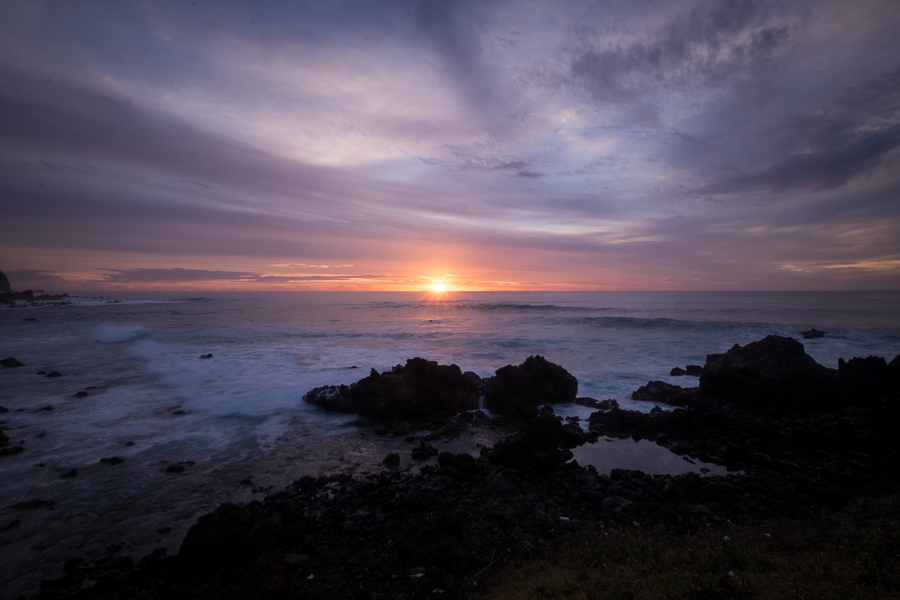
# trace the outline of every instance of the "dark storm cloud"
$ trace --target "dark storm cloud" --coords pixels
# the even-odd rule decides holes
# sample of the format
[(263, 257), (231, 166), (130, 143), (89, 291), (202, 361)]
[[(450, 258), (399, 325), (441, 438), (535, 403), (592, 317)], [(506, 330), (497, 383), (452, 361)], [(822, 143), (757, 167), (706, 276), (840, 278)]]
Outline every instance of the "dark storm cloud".
[(829, 190), (845, 185), (855, 177), (867, 174), (880, 166), (885, 156), (900, 145), (900, 126), (894, 126), (883, 130), (861, 135), (851, 131), (840, 131), (831, 139), (833, 143), (799, 154), (792, 154), (782, 158), (781, 162), (760, 172), (732, 177), (718, 184), (701, 188), (700, 193), (712, 194), (757, 191), (783, 192), (796, 189)]
[(845, 91), (832, 102), (819, 105), (809, 112), (789, 115), (752, 136), (759, 139), (756, 160), (765, 164), (763, 168), (726, 177), (698, 190), (701, 194), (714, 194), (764, 191), (778, 193), (794, 190), (830, 190), (846, 185), (854, 178), (872, 175), (882, 167), (897, 162), (889, 157), (900, 145), (900, 68)]

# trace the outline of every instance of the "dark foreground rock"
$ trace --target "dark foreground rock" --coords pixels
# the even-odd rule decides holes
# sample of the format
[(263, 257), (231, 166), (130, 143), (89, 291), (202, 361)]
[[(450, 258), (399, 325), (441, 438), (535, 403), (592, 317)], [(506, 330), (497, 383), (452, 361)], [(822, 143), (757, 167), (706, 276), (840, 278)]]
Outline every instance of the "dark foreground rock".
[(520, 366), (507, 365), (497, 370), (494, 376), (483, 380), (474, 372), (464, 372), (455, 364), (443, 365), (420, 358), (408, 359), (406, 364), (381, 373), (372, 368), (369, 376), (350, 385), (317, 387), (304, 395), (303, 400), (328, 410), (377, 417), (383, 419), (401, 419), (414, 421), (452, 415), (465, 411), (477, 409), (482, 402), (484, 407), (500, 415), (530, 418), (536, 417), (540, 405), (572, 402), (576, 398), (578, 386), (576, 379), (562, 367), (551, 362), (540, 356), (530, 356)]
[[(733, 473), (727, 476), (657, 476), (617, 469), (607, 475), (565, 460), (566, 449), (590, 436), (546, 410), (477, 458), (467, 454), (439, 453), (436, 465), (423, 465), (417, 473), (389, 468), (378, 474), (353, 479), (349, 474), (301, 478), (282, 491), (243, 505), (224, 504), (194, 523), (174, 556), (162, 548), (139, 560), (115, 555), (91, 562), (77, 557), (66, 562), (59, 578), (43, 582), (39, 598), (146, 599), (459, 598), (470, 597), (492, 571), (603, 531), (650, 526), (661, 535), (678, 536), (721, 523), (807, 515), (821, 505), (837, 505), (855, 496), (885, 493), (900, 489), (900, 393), (896, 384), (900, 360), (852, 359), (834, 371), (809, 362), (802, 347), (788, 338), (768, 339), (707, 358), (699, 388), (679, 392), (663, 386), (647, 387), (646, 394), (683, 397), (684, 407), (640, 413), (606, 403), (588, 420), (592, 434), (652, 439), (679, 453), (726, 465)], [(434, 448), (421, 442), (414, 454), (425, 459)], [(798, 393), (795, 397), (778, 388), (783, 384)], [(817, 405), (812, 391), (826, 393)]]
[(303, 401), (334, 411), (389, 418), (410, 419), (430, 418), (436, 415), (449, 415), (476, 408), (482, 380), (473, 372), (463, 373), (457, 365), (443, 365), (420, 358), (407, 359), (406, 365), (398, 365), (391, 370), (380, 373), (373, 369), (368, 377), (348, 386), (325, 386), (313, 389), (303, 397)]
[(484, 406), (490, 410), (500, 413), (511, 413), (532, 417), (537, 414), (537, 408), (542, 405), (573, 402), (577, 396), (578, 380), (562, 367), (551, 362), (540, 356), (530, 356), (519, 366), (508, 365), (497, 370), (494, 377), (485, 381)]

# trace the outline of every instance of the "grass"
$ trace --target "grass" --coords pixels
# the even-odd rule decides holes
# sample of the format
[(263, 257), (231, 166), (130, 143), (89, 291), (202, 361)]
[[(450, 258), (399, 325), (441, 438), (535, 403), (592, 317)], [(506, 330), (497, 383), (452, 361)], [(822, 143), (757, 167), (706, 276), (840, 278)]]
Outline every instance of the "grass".
[(900, 599), (900, 494), (891, 497), (860, 500), (837, 512), (824, 512), (810, 519), (770, 521), (740, 526), (715, 527), (677, 541), (642, 529), (594, 536), (584, 545), (562, 549), (553, 556), (500, 572), (489, 581), (479, 600), (568, 598), (589, 600), (772, 599)]

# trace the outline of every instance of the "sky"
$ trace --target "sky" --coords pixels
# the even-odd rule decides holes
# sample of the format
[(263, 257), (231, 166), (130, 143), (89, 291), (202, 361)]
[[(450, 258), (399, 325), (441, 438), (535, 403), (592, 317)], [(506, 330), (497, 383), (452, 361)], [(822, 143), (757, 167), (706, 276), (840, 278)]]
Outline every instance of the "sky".
[(128, 2), (5, 0), (0, 5), (0, 267), (16, 290), (419, 290), (437, 286), (458, 290), (900, 290), (900, 5), (896, 0), (686, 1), (387, 0)]

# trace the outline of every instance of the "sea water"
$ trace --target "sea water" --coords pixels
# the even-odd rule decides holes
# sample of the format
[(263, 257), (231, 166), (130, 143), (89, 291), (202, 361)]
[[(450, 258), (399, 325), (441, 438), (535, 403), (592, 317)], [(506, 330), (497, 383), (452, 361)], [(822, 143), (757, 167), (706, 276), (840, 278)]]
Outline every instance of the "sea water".
[[(69, 304), (0, 309), (0, 358), (13, 356), (27, 366), (0, 370), (0, 426), (22, 453), (0, 457), (0, 588), (10, 595), (32, 590), (41, 577), (59, 576), (60, 561), (73, 555), (98, 556), (110, 545), (124, 542), (123, 551), (138, 557), (161, 545), (175, 553), (186, 531), (196, 518), (222, 501), (245, 501), (306, 475), (377, 470), (385, 452), (406, 449), (402, 440), (379, 438), (352, 416), (329, 413), (302, 403), (302, 394), (319, 385), (348, 383), (419, 356), (489, 376), (498, 368), (538, 354), (565, 367), (579, 380), (579, 395), (617, 400), (622, 407), (647, 411), (653, 406), (630, 400), (630, 393), (653, 378), (689, 387), (696, 379), (668, 376), (671, 367), (705, 363), (705, 356), (773, 334), (802, 338), (801, 332), (814, 327), (826, 332), (825, 338), (802, 340), (808, 353), (824, 366), (835, 367), (839, 358), (877, 355), (892, 359), (900, 350), (900, 292), (706, 293), (561, 292), (549, 293), (378, 293), (348, 292), (195, 293), (130, 292), (107, 298), (79, 296)], [(663, 457), (635, 444), (626, 467), (677, 472), (675, 466), (660, 467)], [(474, 432), (445, 446), (448, 450), (472, 452), (495, 441), (488, 432)], [(587, 417), (588, 411), (576, 405), (558, 408), (558, 414)], [(29, 509), (12, 506), (35, 499), (46, 502)], [(99, 460), (116, 456), (126, 460), (112, 466)], [(185, 470), (174, 474), (167, 467), (180, 464)]]

